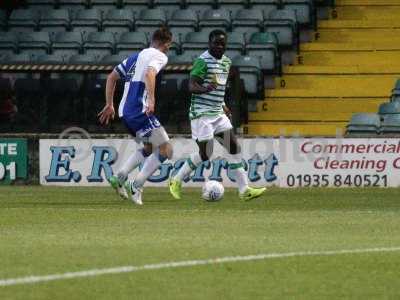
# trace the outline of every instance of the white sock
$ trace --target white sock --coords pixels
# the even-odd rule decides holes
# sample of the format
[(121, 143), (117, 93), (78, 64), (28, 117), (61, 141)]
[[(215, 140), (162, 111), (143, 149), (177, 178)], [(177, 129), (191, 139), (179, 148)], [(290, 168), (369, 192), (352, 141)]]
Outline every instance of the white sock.
[(238, 185), (238, 189), (240, 194), (244, 193), (248, 187), (248, 178), (247, 173), (244, 169), (244, 167), (242, 162), (242, 158), (235, 155), (229, 165), (229, 168), (231, 168), (235, 177), (236, 183)]
[(165, 161), (167, 158), (160, 155), (158, 150), (156, 151), (147, 158), (146, 158), (143, 166), (141, 170), (137, 175), (134, 181), (134, 183), (135, 187), (140, 188), (144, 185), (145, 181), (156, 171), (163, 161)]
[(185, 162), (184, 165), (180, 168), (178, 172), (173, 178), (175, 180), (183, 181), (184, 178), (188, 175), (194, 170), (195, 170), (198, 165), (202, 162), (202, 160), (199, 154), (200, 153), (196, 153), (191, 155), (190, 156)]
[(143, 162), (144, 162), (146, 158), (147, 157), (143, 155), (144, 148), (140, 149), (139, 149), (128, 158), (121, 168), (117, 174), (117, 175), (121, 185), (122, 184), (127, 180), (129, 173), (130, 173), (138, 166)]

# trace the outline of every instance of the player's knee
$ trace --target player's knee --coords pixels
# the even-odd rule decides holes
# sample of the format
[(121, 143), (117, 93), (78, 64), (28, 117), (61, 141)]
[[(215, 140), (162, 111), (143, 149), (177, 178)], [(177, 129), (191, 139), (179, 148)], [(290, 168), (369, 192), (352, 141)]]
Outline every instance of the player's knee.
[(166, 159), (171, 159), (173, 155), (173, 149), (170, 143), (165, 143), (159, 146), (159, 153), (161, 157), (165, 160)]

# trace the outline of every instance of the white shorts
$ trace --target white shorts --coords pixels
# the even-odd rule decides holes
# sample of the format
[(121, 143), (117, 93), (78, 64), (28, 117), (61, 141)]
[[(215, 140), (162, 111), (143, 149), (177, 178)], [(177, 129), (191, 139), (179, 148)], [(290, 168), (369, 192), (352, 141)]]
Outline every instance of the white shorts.
[(224, 114), (213, 116), (203, 116), (199, 118), (192, 120), (191, 123), (192, 138), (199, 141), (204, 141), (213, 139), (214, 135), (222, 132), (231, 130), (233, 127), (228, 117)]

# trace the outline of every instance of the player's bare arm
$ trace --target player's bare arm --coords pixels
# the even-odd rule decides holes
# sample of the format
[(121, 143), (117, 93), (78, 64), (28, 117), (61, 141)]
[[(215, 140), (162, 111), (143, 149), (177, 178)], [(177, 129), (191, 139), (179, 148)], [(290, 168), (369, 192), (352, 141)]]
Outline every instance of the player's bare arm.
[(151, 115), (154, 113), (155, 103), (155, 87), (157, 71), (154, 68), (150, 67), (147, 70), (145, 77), (145, 83), (147, 94), (147, 102), (148, 108), (147, 106), (146, 113), (147, 115)]
[(189, 92), (196, 94), (200, 94), (207, 93), (216, 89), (218, 85), (214, 84), (208, 84), (207, 86), (203, 86), (203, 80), (200, 78), (196, 76), (191, 76), (189, 80)]
[(119, 74), (115, 71), (114, 70), (108, 75), (106, 83), (106, 104), (102, 110), (98, 115), (100, 123), (103, 124), (108, 125), (109, 121), (114, 119), (115, 115), (114, 103), (113, 102), (116, 83), (120, 78)]

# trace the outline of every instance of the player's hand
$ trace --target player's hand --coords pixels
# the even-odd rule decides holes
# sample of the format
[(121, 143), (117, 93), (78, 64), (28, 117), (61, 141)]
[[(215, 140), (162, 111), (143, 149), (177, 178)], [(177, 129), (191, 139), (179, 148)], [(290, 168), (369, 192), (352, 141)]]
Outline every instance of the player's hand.
[(108, 125), (109, 121), (114, 119), (115, 113), (114, 107), (111, 105), (106, 105), (103, 109), (98, 115), (100, 123), (103, 124)]
[(149, 116), (154, 114), (155, 107), (154, 102), (150, 101), (148, 104), (146, 111), (146, 115)]
[(227, 116), (230, 120), (232, 117), (232, 113), (230, 109), (226, 106), (224, 104), (223, 108), (224, 112)]
[(206, 90), (206, 92), (210, 92), (216, 90), (217, 88), (217, 84), (213, 83), (210, 83), (212, 84), (207, 84), (209, 85), (205, 86)]

